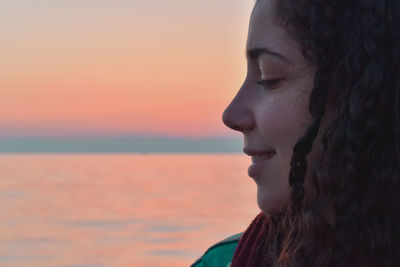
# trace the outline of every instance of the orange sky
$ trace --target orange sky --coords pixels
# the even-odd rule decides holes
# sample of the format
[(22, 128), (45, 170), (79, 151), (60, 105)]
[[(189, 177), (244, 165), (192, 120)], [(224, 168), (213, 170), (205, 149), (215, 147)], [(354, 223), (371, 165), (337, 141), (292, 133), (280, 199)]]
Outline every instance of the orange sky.
[(221, 118), (223, 110), (229, 103), (240, 86), (245, 74), (245, 42), (249, 16), (253, 0), (208, 0), (198, 1), (176, 0), (163, 1), (151, 0), (142, 1), (136, 0), (74, 0), (46, 1), (14, 0), (0, 3), (0, 59), (0, 136), (29, 135), (41, 136), (141, 133), (153, 133), (196, 137), (233, 135), (233, 131), (224, 126)]

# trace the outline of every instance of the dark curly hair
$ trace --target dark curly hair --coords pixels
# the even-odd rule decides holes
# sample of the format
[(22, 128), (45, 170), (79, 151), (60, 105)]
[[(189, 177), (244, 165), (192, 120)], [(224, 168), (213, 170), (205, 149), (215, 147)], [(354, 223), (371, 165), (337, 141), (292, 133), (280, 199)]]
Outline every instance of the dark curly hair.
[[(316, 68), (309, 109), (314, 121), (294, 146), (289, 177), (291, 188), (289, 208), (282, 214), (274, 217), (268, 227), (265, 245), (265, 262), (270, 265), (291, 266), (400, 266), (400, 0), (275, 0), (277, 20), (291, 37), (299, 42), (303, 54)], [(322, 147), (317, 161), (307, 170), (307, 157), (318, 134), (323, 137), (317, 145)], [(308, 192), (303, 184), (306, 179), (311, 180), (313, 196), (308, 198)], [(329, 222), (325, 213), (328, 209), (333, 215), (333, 221)]]

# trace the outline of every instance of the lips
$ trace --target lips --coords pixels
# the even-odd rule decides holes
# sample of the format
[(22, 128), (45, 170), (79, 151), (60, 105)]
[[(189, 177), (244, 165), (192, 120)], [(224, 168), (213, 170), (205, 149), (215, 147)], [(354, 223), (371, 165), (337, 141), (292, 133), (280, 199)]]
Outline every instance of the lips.
[(252, 156), (251, 155), (252, 163), (257, 163), (262, 162), (269, 159), (276, 153), (273, 152), (271, 152), (264, 155), (260, 155)]
[(257, 150), (246, 147), (242, 150), (248, 155), (251, 156), (252, 161), (252, 165), (248, 167), (248, 174), (249, 176), (254, 178), (258, 177), (262, 170), (263, 169), (268, 165), (270, 159), (275, 156), (276, 152), (270, 148), (262, 150)]
[(276, 152), (274, 150), (270, 148), (262, 149), (253, 149), (248, 147), (244, 147), (246, 148), (243, 148), (243, 152), (248, 155), (251, 156), (262, 156), (269, 155)]

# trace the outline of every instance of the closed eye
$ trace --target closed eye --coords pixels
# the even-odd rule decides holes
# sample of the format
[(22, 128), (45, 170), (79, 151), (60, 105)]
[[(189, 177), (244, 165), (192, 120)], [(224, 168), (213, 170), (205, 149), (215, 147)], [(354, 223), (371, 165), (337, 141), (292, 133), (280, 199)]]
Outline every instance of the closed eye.
[(276, 86), (279, 82), (283, 80), (283, 78), (275, 78), (277, 79), (262, 80), (258, 81), (257, 84), (262, 85), (264, 87), (268, 89), (270, 89), (274, 86)]

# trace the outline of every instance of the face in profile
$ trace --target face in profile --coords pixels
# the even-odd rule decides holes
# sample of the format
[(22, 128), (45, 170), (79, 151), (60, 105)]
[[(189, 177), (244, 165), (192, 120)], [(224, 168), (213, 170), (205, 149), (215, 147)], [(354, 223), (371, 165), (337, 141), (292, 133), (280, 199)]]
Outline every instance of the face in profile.
[(273, 214), (281, 211), (287, 206), (290, 189), (288, 180), (290, 167), (290, 162), (294, 146), (298, 140), (305, 132), (312, 120), (308, 107), (309, 103), (309, 96), (313, 85), (314, 69), (302, 55), (297, 42), (290, 38), (282, 27), (278, 25), (274, 9), (274, 0), (259, 0), (254, 9), (250, 21), (247, 44), (247, 75), (241, 87), (232, 101), (223, 114), (223, 122), (232, 129), (242, 132), (244, 136), (244, 152), (250, 156), (253, 162), (248, 170), (248, 175), (253, 178), (257, 186), (257, 198), (259, 207), (264, 213)]

